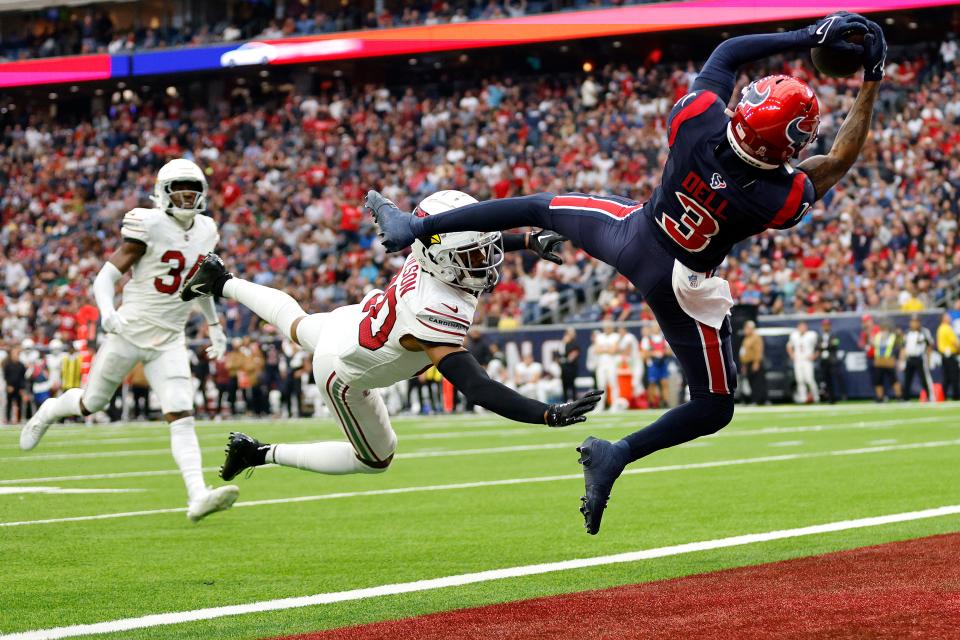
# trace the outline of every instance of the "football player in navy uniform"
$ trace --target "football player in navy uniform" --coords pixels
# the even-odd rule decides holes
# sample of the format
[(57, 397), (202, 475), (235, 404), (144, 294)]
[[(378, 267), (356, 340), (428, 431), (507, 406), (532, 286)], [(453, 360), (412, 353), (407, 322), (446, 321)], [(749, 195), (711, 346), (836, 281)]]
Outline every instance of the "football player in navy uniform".
[[(646, 203), (607, 195), (543, 194), (483, 202), (426, 218), (411, 217), (375, 191), (368, 193), (366, 205), (374, 214), (387, 250), (398, 251), (420, 237), (461, 230), (500, 230), (533, 225), (561, 233), (596, 258), (614, 266), (636, 286), (650, 306), (689, 383), (691, 401), (669, 411), (653, 423), (613, 443), (590, 437), (579, 447), (587, 487), (581, 508), (587, 532), (596, 535), (613, 485), (626, 465), (659, 450), (719, 431), (733, 419), (736, 373), (727, 311), (732, 304), (727, 282), (711, 275), (736, 243), (768, 229), (786, 229), (798, 224), (809, 208), (841, 179), (855, 162), (870, 130), (873, 107), (883, 75), (886, 46), (881, 27), (861, 16), (843, 12), (831, 15), (806, 28), (790, 32), (741, 36), (724, 41), (709, 57), (688, 94), (675, 104), (668, 118), (668, 155), (660, 184)], [(732, 114), (728, 109), (739, 66), (779, 53), (824, 46), (862, 60), (865, 78), (854, 103), (828, 154), (808, 158), (795, 167), (790, 163), (817, 136), (820, 105), (813, 91), (804, 81), (783, 75), (767, 76), (748, 85)], [(853, 34), (864, 36), (862, 45), (851, 42)]]

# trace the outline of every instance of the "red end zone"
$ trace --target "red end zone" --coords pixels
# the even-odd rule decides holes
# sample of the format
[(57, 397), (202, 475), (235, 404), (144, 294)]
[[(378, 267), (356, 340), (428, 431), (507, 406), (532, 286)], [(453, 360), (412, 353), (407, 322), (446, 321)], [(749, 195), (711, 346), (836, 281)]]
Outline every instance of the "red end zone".
[(959, 638), (960, 630), (960, 534), (949, 534), (799, 559), (685, 577), (664, 581), (500, 604), (288, 637), (299, 640), (448, 640), (452, 638), (515, 639), (615, 639), (656, 637), (739, 638), (864, 638), (887, 637)]

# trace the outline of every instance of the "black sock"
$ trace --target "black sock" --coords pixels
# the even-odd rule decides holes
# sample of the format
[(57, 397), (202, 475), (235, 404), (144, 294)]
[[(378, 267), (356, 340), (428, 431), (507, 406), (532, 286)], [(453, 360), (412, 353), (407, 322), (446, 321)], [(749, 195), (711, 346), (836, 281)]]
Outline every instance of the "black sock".
[(253, 465), (258, 466), (266, 464), (266, 454), (271, 450), (272, 445), (266, 444), (261, 444), (261, 446), (257, 447), (256, 451), (253, 457)]
[(732, 396), (713, 394), (706, 395), (692, 398), (690, 402), (671, 409), (652, 424), (627, 436), (617, 443), (618, 447), (624, 447), (629, 451), (628, 460), (632, 462), (660, 450), (678, 445), (704, 435), (714, 433), (728, 424), (733, 414), (734, 403)]
[(215, 280), (212, 286), (212, 292), (215, 296), (219, 297), (223, 297), (223, 287), (227, 280), (228, 280), (234, 276), (230, 273), (224, 273)]

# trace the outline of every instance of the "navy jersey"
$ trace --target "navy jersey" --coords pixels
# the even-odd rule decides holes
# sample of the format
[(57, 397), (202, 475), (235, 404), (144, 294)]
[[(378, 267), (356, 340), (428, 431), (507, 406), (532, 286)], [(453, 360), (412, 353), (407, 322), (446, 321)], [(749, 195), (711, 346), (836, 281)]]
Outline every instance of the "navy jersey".
[(722, 102), (713, 92), (702, 90), (685, 95), (673, 108), (668, 120), (670, 150), (661, 181), (643, 211), (659, 230), (658, 237), (669, 254), (693, 270), (706, 272), (718, 266), (736, 243), (769, 229), (784, 229), (796, 225), (816, 199), (815, 188), (807, 175), (786, 165), (774, 170), (764, 170), (751, 167), (737, 157), (727, 142), (726, 129), (729, 120)]

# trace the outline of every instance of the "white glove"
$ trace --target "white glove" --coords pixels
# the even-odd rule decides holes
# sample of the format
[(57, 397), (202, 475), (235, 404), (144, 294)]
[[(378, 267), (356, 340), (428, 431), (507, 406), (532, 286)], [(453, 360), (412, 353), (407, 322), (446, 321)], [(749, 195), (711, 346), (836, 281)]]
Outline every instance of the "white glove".
[(119, 313), (115, 310), (111, 310), (101, 315), (101, 325), (104, 331), (108, 333), (120, 333), (127, 324), (127, 321), (121, 317)]
[(225, 355), (227, 348), (227, 338), (221, 326), (218, 324), (208, 326), (211, 345), (207, 347), (206, 352), (207, 356), (212, 360), (217, 360), (221, 358)]

